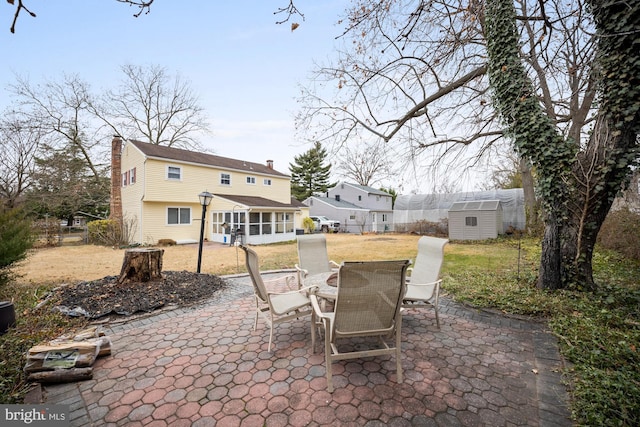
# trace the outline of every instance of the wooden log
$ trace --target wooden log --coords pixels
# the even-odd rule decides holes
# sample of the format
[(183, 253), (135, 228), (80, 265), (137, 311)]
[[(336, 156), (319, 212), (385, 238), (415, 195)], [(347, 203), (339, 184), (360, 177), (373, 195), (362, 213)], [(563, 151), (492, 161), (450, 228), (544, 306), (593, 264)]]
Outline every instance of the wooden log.
[(64, 383), (88, 380), (92, 379), (92, 367), (86, 368), (59, 369), (51, 371), (38, 372), (30, 373), (27, 378), (28, 381), (43, 383)]
[(147, 282), (153, 280), (161, 279), (162, 263), (162, 257), (165, 249), (153, 248), (136, 248), (132, 249), (126, 249), (120, 275), (118, 279), (119, 284), (134, 282)]

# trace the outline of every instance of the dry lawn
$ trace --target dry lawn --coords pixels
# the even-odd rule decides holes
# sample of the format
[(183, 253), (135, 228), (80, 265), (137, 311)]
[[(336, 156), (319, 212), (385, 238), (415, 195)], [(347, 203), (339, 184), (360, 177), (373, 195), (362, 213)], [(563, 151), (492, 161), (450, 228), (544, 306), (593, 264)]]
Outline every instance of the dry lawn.
[[(83, 245), (40, 249), (32, 251), (26, 260), (22, 261), (15, 270), (21, 277), (18, 283), (43, 285), (69, 283), (86, 280), (94, 280), (120, 273), (125, 250), (91, 245)], [(417, 252), (417, 241), (420, 236), (388, 233), (363, 235), (345, 234), (326, 234), (329, 258), (337, 262), (347, 260), (406, 259), (414, 259)], [(216, 243), (206, 243), (203, 250), (201, 273), (225, 275), (245, 272), (244, 261), (244, 253), (238, 248)], [(262, 271), (293, 268), (297, 260), (297, 254), (295, 241), (281, 244), (253, 246), (260, 258)], [(164, 248), (163, 271), (195, 271), (197, 265), (198, 249), (197, 245), (183, 245)]]

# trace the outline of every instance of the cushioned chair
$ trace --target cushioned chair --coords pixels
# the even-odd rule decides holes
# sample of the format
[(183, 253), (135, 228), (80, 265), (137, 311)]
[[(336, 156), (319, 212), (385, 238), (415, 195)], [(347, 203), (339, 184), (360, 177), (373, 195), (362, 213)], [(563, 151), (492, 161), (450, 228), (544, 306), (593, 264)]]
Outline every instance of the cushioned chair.
[[(312, 326), (320, 325), (324, 330), (327, 385), (329, 391), (333, 392), (332, 373), (332, 361), (395, 354), (396, 359), (397, 381), (402, 383), (401, 348), (401, 311), (402, 299), (405, 292), (405, 275), (409, 260), (383, 261), (344, 262), (338, 272), (338, 288), (333, 312), (322, 312), (317, 295), (311, 295), (311, 302), (314, 310), (312, 320)], [(376, 346), (358, 350), (364, 344), (370, 345), (369, 341), (343, 347), (349, 351), (340, 351), (338, 342), (362, 337), (374, 337)], [(315, 350), (315, 334), (312, 334), (312, 349)]]
[(407, 270), (407, 288), (405, 296), (403, 300), (403, 307), (407, 308), (412, 307), (429, 306), (434, 308), (437, 326), (439, 329), (440, 327), (438, 312), (438, 305), (440, 285), (442, 281), (439, 277), (444, 255), (444, 246), (448, 243), (447, 239), (438, 238), (427, 236), (422, 236), (418, 242), (418, 253), (414, 265)]
[(303, 287), (304, 277), (330, 271), (339, 267), (336, 262), (329, 260), (326, 243), (326, 237), (322, 234), (298, 235), (297, 242), (297, 247), (299, 263), (295, 265), (297, 273), (299, 287)]
[[(258, 316), (262, 316), (270, 328), (268, 351), (270, 352), (273, 338), (274, 324), (284, 322), (292, 319), (304, 317), (310, 315), (312, 312), (310, 304), (309, 293), (310, 288), (304, 288), (283, 292), (274, 292), (268, 290), (265, 284), (276, 280), (280, 281), (285, 280), (287, 287), (295, 283), (295, 277), (290, 275), (271, 281), (264, 281), (259, 270), (259, 259), (255, 251), (245, 246), (241, 246), (246, 255), (246, 266), (253, 284), (256, 307), (254, 330), (257, 330)], [(315, 341), (315, 329), (312, 327), (312, 341)]]

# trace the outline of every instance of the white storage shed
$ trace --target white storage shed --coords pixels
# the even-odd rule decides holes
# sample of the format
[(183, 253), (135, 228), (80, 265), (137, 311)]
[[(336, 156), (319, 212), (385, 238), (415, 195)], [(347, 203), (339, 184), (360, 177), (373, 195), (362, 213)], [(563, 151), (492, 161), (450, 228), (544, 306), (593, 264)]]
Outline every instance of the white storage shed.
[(455, 202), (448, 211), (449, 226), (449, 239), (454, 240), (479, 240), (495, 238), (504, 233), (502, 204), (499, 200), (484, 200), (480, 201)]

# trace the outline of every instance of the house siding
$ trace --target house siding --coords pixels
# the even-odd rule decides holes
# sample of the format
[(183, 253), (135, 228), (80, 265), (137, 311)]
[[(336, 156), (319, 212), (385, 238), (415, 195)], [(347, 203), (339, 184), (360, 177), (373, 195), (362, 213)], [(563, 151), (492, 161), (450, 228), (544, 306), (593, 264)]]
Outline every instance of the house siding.
[[(315, 197), (316, 205), (310, 206), (310, 215), (323, 215), (341, 222), (342, 231), (359, 233), (364, 232), (383, 232), (392, 230), (393, 223), (392, 196), (374, 188), (342, 182), (327, 191), (327, 203), (322, 203), (320, 198)], [(353, 207), (340, 206), (346, 204)]]
[[(146, 169), (148, 181), (145, 197), (145, 201), (153, 202), (167, 200), (178, 202), (189, 203), (198, 201), (198, 194), (205, 190), (217, 194), (238, 194), (263, 197), (283, 203), (290, 203), (290, 180), (284, 178), (224, 170), (219, 168), (186, 164), (169, 160), (162, 160), (148, 159)], [(167, 178), (167, 165), (181, 168), (181, 180), (175, 180)], [(230, 175), (231, 184), (227, 185), (221, 183), (221, 173)], [(246, 184), (247, 175), (256, 178), (256, 184)], [(271, 180), (271, 185), (267, 186), (262, 183), (265, 178)]]
[[(271, 176), (268, 169), (263, 167), (261, 172), (231, 170), (206, 164), (196, 164), (168, 158), (148, 157), (135, 143), (126, 143), (121, 152), (122, 174), (135, 168), (136, 182), (130, 185), (122, 185), (123, 217), (131, 230), (130, 243), (155, 244), (161, 239), (172, 239), (179, 243), (199, 242), (201, 223), (202, 207), (199, 202), (198, 194), (205, 191), (219, 195), (237, 195), (259, 197), (288, 205), (292, 218), (296, 216), (294, 208), (290, 206), (290, 180), (288, 176), (275, 171)], [(251, 206), (238, 207), (236, 203), (230, 202), (215, 196), (207, 210), (204, 239), (224, 241), (224, 235), (214, 232), (212, 224), (213, 212), (228, 211), (243, 209), (248, 213)], [(168, 224), (167, 213), (169, 207), (190, 209), (190, 224)], [(252, 244), (268, 243), (295, 238), (295, 229), (290, 232), (267, 236), (252, 236)], [(166, 171), (169, 166), (180, 168), (180, 179), (169, 179)], [(230, 174), (231, 180), (230, 185), (223, 185), (220, 181), (220, 173)], [(274, 212), (287, 210), (267, 207), (257, 211)], [(255, 184), (247, 184), (247, 176), (255, 177)], [(240, 166), (245, 162), (233, 161)], [(265, 179), (269, 181), (270, 185), (264, 185)]]
[(145, 159), (141, 152), (128, 144), (123, 147), (121, 159), (122, 174), (135, 168), (136, 172), (136, 182), (121, 187), (123, 221), (130, 231), (130, 237), (134, 242), (147, 243), (143, 236), (142, 220), (143, 216), (143, 199), (145, 192), (145, 182), (146, 182), (144, 170)]

